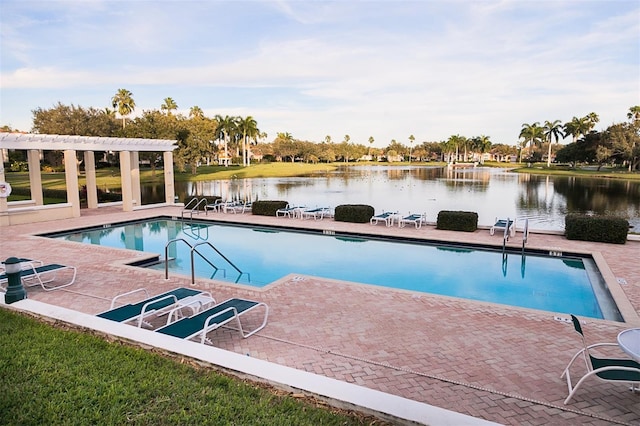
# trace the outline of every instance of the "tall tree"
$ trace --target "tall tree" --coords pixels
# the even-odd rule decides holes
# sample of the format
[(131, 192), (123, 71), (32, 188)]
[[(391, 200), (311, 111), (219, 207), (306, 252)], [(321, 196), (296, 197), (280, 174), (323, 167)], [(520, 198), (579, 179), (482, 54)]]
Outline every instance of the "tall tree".
[(112, 98), (112, 107), (117, 109), (122, 118), (123, 130), (125, 127), (125, 120), (128, 115), (132, 113), (135, 109), (135, 102), (133, 98), (133, 94), (129, 90), (120, 88), (117, 92)]
[(192, 118), (204, 118), (204, 113), (202, 109), (198, 106), (192, 106), (189, 111), (189, 117)]
[(373, 135), (372, 137), (371, 135), (368, 139), (368, 141), (370, 145), (368, 153), (368, 154), (371, 158), (371, 146), (373, 145), (374, 141)]
[(236, 118), (227, 115), (223, 117), (220, 115), (216, 115), (215, 118), (218, 124), (216, 131), (217, 134), (223, 136), (224, 147), (225, 157), (225, 167), (228, 166), (228, 149), (229, 139), (231, 135), (235, 133), (236, 127)]
[(636, 105), (629, 108), (629, 112), (627, 114), (627, 118), (633, 122), (639, 122), (640, 120), (640, 105)]
[(562, 125), (560, 120), (555, 120), (552, 122), (546, 120), (543, 128), (543, 132), (545, 139), (549, 142), (547, 162), (547, 167), (549, 167), (551, 163), (551, 157), (552, 139), (555, 139), (556, 143), (558, 142), (560, 136), (564, 136), (562, 129)]
[(528, 142), (530, 147), (529, 157), (531, 158), (533, 155), (533, 147), (541, 142), (543, 137), (543, 129), (538, 121), (532, 124), (524, 123), (520, 132), (519, 137), (525, 140), (525, 142)]
[(257, 138), (260, 133), (259, 129), (258, 129), (256, 120), (251, 116), (247, 116), (246, 118), (238, 117), (237, 122), (238, 129), (242, 135), (242, 148), (243, 166), (250, 166), (249, 149), (249, 143), (248, 139), (252, 139), (257, 140)]
[(170, 97), (166, 97), (168, 98), (165, 98), (163, 103), (161, 106), (161, 110), (165, 112), (166, 112), (167, 115), (171, 115), (172, 111), (179, 109), (177, 103)]
[(408, 139), (409, 139), (409, 145), (410, 143), (409, 152), (409, 163), (411, 163), (411, 156), (412, 146), (415, 140), (415, 138), (413, 134), (411, 134)]

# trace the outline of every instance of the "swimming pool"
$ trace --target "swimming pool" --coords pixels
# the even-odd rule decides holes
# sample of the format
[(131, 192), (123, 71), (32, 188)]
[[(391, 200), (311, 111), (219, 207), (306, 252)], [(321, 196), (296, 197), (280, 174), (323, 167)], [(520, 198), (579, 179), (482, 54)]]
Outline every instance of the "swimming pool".
[[(191, 274), (191, 246), (197, 245), (197, 249), (207, 260), (194, 254), (195, 276), (261, 287), (290, 274), (308, 275), (420, 292), (430, 293), (588, 317), (620, 320), (620, 315), (592, 259), (575, 256), (544, 256), (539, 253), (506, 252), (459, 245), (435, 245), (425, 241), (374, 237), (352, 234), (326, 234), (316, 231), (293, 231), (279, 228), (232, 225), (212, 222), (184, 222), (167, 218), (160, 218), (148, 221), (108, 225), (93, 229), (87, 229), (46, 236), (72, 241), (155, 253), (164, 258), (166, 247), (170, 273)], [(149, 267), (165, 270), (164, 262)]]

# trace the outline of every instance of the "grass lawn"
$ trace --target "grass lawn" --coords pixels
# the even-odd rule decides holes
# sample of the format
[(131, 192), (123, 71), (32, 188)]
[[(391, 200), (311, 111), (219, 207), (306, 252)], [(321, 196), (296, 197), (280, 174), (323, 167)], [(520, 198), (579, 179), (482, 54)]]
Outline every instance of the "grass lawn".
[(70, 424), (77, 425), (120, 425), (124, 424), (147, 425), (350, 425), (383, 424), (380, 420), (353, 412), (333, 410), (310, 398), (299, 398), (273, 390), (266, 386), (230, 377), (210, 369), (196, 366), (183, 359), (179, 360), (75, 330), (55, 327), (32, 318), (0, 308), (0, 334), (2, 338), (0, 349), (0, 425), (19, 425)]

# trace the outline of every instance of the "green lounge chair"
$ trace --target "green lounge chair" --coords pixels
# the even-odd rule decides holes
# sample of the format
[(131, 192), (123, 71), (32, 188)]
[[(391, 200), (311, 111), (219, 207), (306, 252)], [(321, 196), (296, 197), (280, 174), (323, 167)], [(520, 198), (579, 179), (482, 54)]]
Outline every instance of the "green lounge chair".
[[(587, 346), (580, 322), (573, 314), (571, 316), (575, 330), (581, 335), (583, 348), (575, 354), (563, 372), (561, 377), (566, 377), (569, 393), (568, 397), (564, 401), (565, 406), (572, 398), (578, 389), (585, 381), (591, 377), (595, 377), (603, 381), (623, 383), (631, 386), (632, 392), (640, 388), (640, 364), (630, 359), (597, 358), (591, 355), (590, 350), (597, 347), (614, 346), (619, 348), (618, 343), (598, 343)], [(582, 355), (588, 372), (573, 386), (570, 375), (570, 368), (576, 359)]]
[(371, 217), (370, 220), (370, 224), (375, 225), (382, 221), (388, 227), (392, 226), (394, 221), (396, 218), (398, 214), (398, 212), (383, 211), (383, 213)]
[[(166, 326), (156, 329), (156, 332), (183, 339), (190, 339), (199, 335), (201, 336), (201, 343), (206, 343), (206, 334), (234, 320), (237, 322), (238, 330), (241, 334), (243, 338), (247, 338), (254, 334), (266, 326), (269, 310), (267, 305), (260, 302), (236, 298), (232, 298), (194, 315), (181, 319)], [(248, 333), (244, 332), (240, 319), (240, 316), (262, 306), (265, 310), (263, 322), (260, 326)]]
[(406, 216), (399, 219), (399, 227), (402, 228), (409, 224), (414, 224), (416, 229), (421, 228), (422, 224), (426, 223), (426, 213), (421, 214), (410, 214)]
[(134, 320), (138, 320), (138, 327), (142, 326), (145, 317), (155, 314), (166, 312), (176, 307), (179, 301), (202, 294), (199, 290), (181, 287), (143, 300), (134, 304), (127, 304), (114, 309), (114, 306), (118, 298), (131, 295), (138, 292), (143, 292), (148, 294), (144, 288), (121, 294), (115, 297), (112, 301), (111, 309), (107, 311), (97, 314), (97, 316), (103, 318), (118, 322), (126, 323)]

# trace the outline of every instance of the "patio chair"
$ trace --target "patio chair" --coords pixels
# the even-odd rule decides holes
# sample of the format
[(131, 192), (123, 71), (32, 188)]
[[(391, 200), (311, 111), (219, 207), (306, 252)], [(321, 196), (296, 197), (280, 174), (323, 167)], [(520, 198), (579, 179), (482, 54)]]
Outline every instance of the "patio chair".
[(422, 224), (426, 222), (426, 213), (421, 214), (410, 214), (406, 216), (399, 219), (399, 227), (402, 228), (409, 224), (414, 224), (416, 229), (421, 228)]
[[(50, 291), (66, 287), (71, 285), (75, 282), (77, 271), (76, 267), (58, 264), (43, 264), (36, 266), (36, 262), (25, 259), (21, 264), (21, 278), (22, 282), (25, 287), (41, 286), (46, 291)], [(46, 285), (57, 280), (58, 273), (66, 271), (65, 275), (71, 275), (65, 278), (60, 284), (52, 286)], [(5, 273), (0, 274), (0, 284), (7, 284), (8, 278), (5, 271)]]
[(300, 214), (302, 219), (309, 219), (313, 218), (315, 220), (320, 220), (325, 217), (329, 217), (332, 215), (330, 207), (319, 207), (317, 208), (302, 210)]
[(511, 237), (515, 237), (516, 228), (515, 220), (508, 219), (499, 219), (496, 217), (493, 225), (490, 229), (490, 235), (494, 235), (496, 230), (505, 230), (507, 227), (509, 233)]
[(281, 216), (285, 217), (294, 218), (298, 217), (301, 211), (302, 211), (307, 208), (304, 206), (298, 206), (287, 204), (288, 205), (284, 208), (283, 208), (276, 210), (276, 217), (280, 217)]
[(252, 210), (252, 202), (237, 202), (230, 205), (225, 208), (225, 212), (230, 211), (228, 212), (235, 213), (244, 213)]
[[(571, 400), (580, 386), (588, 379), (592, 376), (606, 382), (614, 382), (623, 383), (631, 386), (632, 392), (640, 388), (640, 364), (630, 359), (597, 358), (590, 353), (591, 348), (612, 346), (619, 347), (618, 343), (598, 343), (587, 346), (580, 322), (573, 314), (571, 316), (575, 330), (580, 334), (582, 340), (583, 348), (575, 354), (563, 372), (561, 377), (566, 377), (569, 393), (568, 397), (564, 401), (565, 406)], [(576, 359), (582, 355), (588, 372), (573, 386), (570, 375), (570, 368)]]
[(394, 221), (398, 214), (398, 212), (383, 211), (383, 213), (371, 217), (370, 222), (370, 224), (375, 225), (376, 225), (380, 222), (384, 222), (387, 227), (388, 227), (392, 226)]
[[(181, 287), (152, 297), (148, 297), (148, 292), (145, 288), (141, 288), (128, 292), (120, 294), (113, 298), (110, 310), (98, 314), (96, 316), (118, 322), (125, 323), (133, 321), (138, 321), (137, 326), (142, 327), (146, 318), (152, 315), (158, 315), (171, 312), (177, 308), (189, 307), (194, 308), (199, 305), (210, 303), (215, 303), (215, 301), (208, 292), (203, 292), (199, 290)], [(131, 304), (127, 304), (114, 308), (115, 304), (119, 299), (131, 296), (137, 293), (145, 293), (146, 298), (136, 303)]]
[[(266, 326), (269, 309), (265, 303), (244, 299), (232, 298), (189, 317), (186, 317), (158, 329), (155, 331), (160, 333), (183, 339), (192, 339), (200, 334), (200, 341), (203, 345), (207, 340), (207, 334), (211, 331), (223, 326), (230, 322), (235, 320), (237, 325), (237, 329), (241, 334), (243, 338), (247, 338), (254, 334)], [(264, 319), (260, 326), (247, 333), (243, 329), (240, 319), (241, 316), (255, 309), (260, 307), (264, 308)]]

